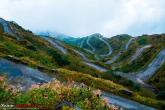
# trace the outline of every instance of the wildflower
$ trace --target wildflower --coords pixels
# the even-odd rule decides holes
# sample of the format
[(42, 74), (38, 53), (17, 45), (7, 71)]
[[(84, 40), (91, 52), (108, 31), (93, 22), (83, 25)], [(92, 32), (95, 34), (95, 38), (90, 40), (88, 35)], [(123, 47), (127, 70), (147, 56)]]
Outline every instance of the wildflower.
[(0, 81), (4, 81), (4, 77), (2, 76), (0, 76)]
[(31, 87), (33, 89), (34, 89), (41, 87), (37, 84), (32, 84)]
[(104, 97), (103, 100), (105, 105), (109, 105), (109, 101), (110, 102), (108, 98), (106, 97)]
[(101, 94), (101, 90), (97, 89), (99, 90), (95, 90), (93, 91), (94, 95), (98, 96), (98, 98)]
[(116, 105), (111, 105), (111, 110), (119, 110), (119, 107), (115, 106)]

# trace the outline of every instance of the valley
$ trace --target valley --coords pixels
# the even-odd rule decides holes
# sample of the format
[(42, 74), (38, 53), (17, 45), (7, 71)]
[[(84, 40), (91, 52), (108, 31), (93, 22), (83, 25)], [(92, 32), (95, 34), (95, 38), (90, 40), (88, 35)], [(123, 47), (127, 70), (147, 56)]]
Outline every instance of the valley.
[[(69, 92), (70, 97), (61, 98), (56, 103), (54, 99), (51, 100), (54, 104), (63, 100), (69, 101), (69, 102), (74, 104), (78, 108), (84, 107), (84, 101), (90, 93), (89, 103), (97, 100), (96, 104), (100, 105), (100, 109), (103, 109), (100, 103), (104, 98), (108, 98), (108, 104), (111, 106), (115, 105), (116, 106), (125, 109), (134, 109), (136, 110), (141, 109), (148, 110), (161, 109), (165, 106), (164, 99), (160, 100), (157, 96), (165, 90), (159, 89), (159, 85), (155, 85), (154, 79), (150, 82), (151, 79), (158, 78), (156, 75), (161, 74), (164, 80), (164, 76), (165, 52), (165, 34), (153, 35), (145, 35), (134, 37), (127, 35), (119, 35), (108, 38), (103, 37), (102, 35), (97, 33), (80, 38), (75, 38), (69, 37), (68, 39), (61, 35), (66, 39), (60, 39), (60, 35), (56, 36), (46, 35), (41, 34), (37, 35), (28, 30), (26, 30), (17, 24), (0, 18), (0, 75), (6, 78), (6, 84), (14, 86), (13, 89), (18, 89), (24, 93), (18, 93), (18, 96), (22, 97), (26, 94), (29, 99), (24, 100), (27, 104), (30, 99), (29, 94), (34, 93), (29, 91), (32, 85), (36, 85), (38, 89), (36, 89), (36, 94), (39, 95), (42, 88), (49, 85), (51, 88), (56, 87), (57, 80), (61, 82), (57, 84), (63, 89), (62, 93), (65, 96)], [(102, 90), (101, 95), (102, 98), (98, 99), (91, 93), (96, 89)], [(79, 99), (74, 99), (71, 94), (75, 93)], [(17, 98), (9, 101), (13, 102), (22, 100), (16, 97)], [(152, 87), (157, 91), (151, 91)], [(4, 91), (4, 87), (0, 88)], [(82, 84), (88, 87), (81, 86)], [(73, 86), (71, 82), (75, 83)], [(163, 83), (161, 86), (165, 87)], [(50, 94), (54, 93), (56, 90), (54, 92), (50, 92)], [(92, 108), (95, 109), (96, 105)], [(74, 88), (75, 84), (77, 88)]]

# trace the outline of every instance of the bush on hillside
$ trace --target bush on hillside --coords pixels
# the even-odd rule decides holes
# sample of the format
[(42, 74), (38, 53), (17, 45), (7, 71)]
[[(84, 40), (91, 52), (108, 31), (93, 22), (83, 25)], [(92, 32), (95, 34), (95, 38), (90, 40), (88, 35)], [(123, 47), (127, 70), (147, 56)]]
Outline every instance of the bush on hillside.
[(57, 63), (61, 66), (69, 65), (70, 63), (66, 56), (62, 55), (61, 55), (55, 51), (51, 49), (49, 49), (48, 53), (49, 51), (49, 55), (51, 55), (56, 62), (57, 60)]

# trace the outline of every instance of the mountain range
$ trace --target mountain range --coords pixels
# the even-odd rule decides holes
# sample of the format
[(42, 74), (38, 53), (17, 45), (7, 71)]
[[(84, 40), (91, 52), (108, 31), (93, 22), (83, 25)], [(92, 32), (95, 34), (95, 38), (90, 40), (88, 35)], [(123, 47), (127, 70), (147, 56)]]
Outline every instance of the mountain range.
[[(15, 89), (22, 91), (22, 93), (17, 93), (18, 97), (17, 97), (12, 94), (8, 93), (4, 87), (1, 87), (1, 90), (5, 91), (14, 98), (11, 99), (4, 95), (0, 95), (0, 102), (21, 103), (30, 103), (32, 92), (30, 88), (34, 85), (38, 84), (42, 85), (35, 90), (36, 96), (41, 96), (43, 88), (49, 84), (51, 85), (49, 89), (51, 89), (58, 84), (63, 90), (64, 94), (68, 92), (70, 96), (55, 101), (55, 99), (50, 100), (46, 100), (46, 102), (50, 102), (49, 107), (55, 107), (54, 104), (63, 103), (62, 99), (68, 102), (66, 105), (75, 109), (94, 109), (98, 110), (103, 108), (101, 105), (97, 108), (94, 104), (101, 104), (101, 99), (94, 99), (92, 94), (90, 99), (85, 99), (92, 93), (86, 88), (81, 88), (82, 84), (93, 89), (97, 89), (101, 90), (101, 97), (108, 99), (108, 104), (117, 106), (118, 108), (135, 109), (144, 109), (148, 110), (157, 108), (161, 109), (165, 107), (165, 84), (165, 34), (143, 35), (136, 37), (125, 34), (118, 35), (107, 38), (98, 33), (78, 38), (62, 34), (58, 34), (43, 32), (35, 34), (31, 31), (25, 29), (14, 22), (4, 20), (0, 17), (0, 75), (6, 78), (7, 86), (11, 85)], [(67, 86), (68, 83), (73, 81), (75, 82), (74, 86)], [(84, 100), (88, 100), (91, 105), (85, 106)], [(76, 90), (74, 89), (75, 83), (80, 89)], [(74, 94), (79, 98), (70, 97)], [(62, 84), (57, 83), (56, 80), (59, 80)], [(45, 92), (48, 94), (50, 93), (52, 98), (52, 92)], [(104, 109), (108, 109), (105, 105)], [(63, 89), (67, 87), (70, 89)], [(84, 91), (80, 93), (81, 89)], [(46, 104), (45, 107), (48, 107)], [(132, 104), (132, 106), (128, 105)]]

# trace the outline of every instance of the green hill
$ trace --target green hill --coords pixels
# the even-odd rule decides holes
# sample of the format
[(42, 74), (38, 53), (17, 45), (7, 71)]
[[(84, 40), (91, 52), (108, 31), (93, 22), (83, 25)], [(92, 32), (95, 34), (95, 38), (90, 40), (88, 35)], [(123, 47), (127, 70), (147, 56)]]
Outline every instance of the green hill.
[[(133, 39), (130, 35), (120, 35), (109, 38), (105, 38), (99, 34), (94, 34), (86, 37), (80, 38), (70, 38), (64, 37), (60, 39), (60, 36), (53, 38), (50, 36), (40, 35), (36, 35), (30, 31), (23, 28), (14, 22), (6, 21), (2, 19), (0, 23), (0, 58), (9, 60), (9, 61), (24, 65), (45, 73), (48, 74), (55, 75), (56, 78), (62, 82), (59, 83), (60, 87), (59, 88), (65, 90), (60, 92), (52, 90), (53, 86), (57, 84), (52, 82), (49, 88), (43, 89), (43, 85), (48, 85), (51, 83), (44, 84), (39, 88), (33, 90), (29, 90), (24, 93), (15, 92), (16, 96), (10, 93), (10, 91), (1, 85), (0, 97), (0, 101), (8, 101), (22, 103), (29, 103), (34, 102), (34, 104), (42, 104), (46, 102), (52, 107), (52, 104), (57, 104), (65, 100), (70, 103), (83, 109), (107, 109), (102, 102), (103, 101), (101, 97), (96, 97), (92, 94), (92, 90), (99, 89), (105, 92), (111, 93), (132, 100), (139, 102), (143, 104), (155, 107), (160, 108), (164, 107), (164, 102), (155, 96), (160, 94), (155, 93), (148, 88), (144, 87), (138, 83), (138, 84), (129, 79), (114, 74), (118, 71), (125, 72), (126, 75), (129, 72), (133, 72), (147, 68), (147, 65), (151, 63), (158, 54), (165, 46), (164, 44), (165, 36), (164, 34), (158, 35), (144, 35)], [(156, 72), (151, 78), (149, 83), (154, 84), (159, 90), (164, 91), (162, 84), (164, 77), (164, 64)], [(135, 60), (131, 62), (132, 56), (136, 53), (137, 49), (147, 45), (152, 45), (149, 47), (140, 54), (140, 57), (135, 58)], [(67, 87), (67, 83), (73, 82), (74, 81), (79, 87), (81, 82), (88, 88), (74, 88), (73, 86)], [(32, 96), (35, 95), (38, 97), (42, 96), (45, 92), (49, 95), (48, 97), (52, 96), (49, 101), (43, 97), (39, 100), (36, 97), (33, 101)], [(119, 57), (111, 64), (107, 64), (106, 61), (112, 60), (118, 53), (120, 53)], [(13, 66), (13, 74), (18, 74), (14, 68)], [(131, 38), (133, 40), (127, 45)], [(0, 71), (0, 72), (3, 77), (3, 71)], [(11, 99), (6, 96), (11, 96)], [(5, 71), (5, 68), (1, 69)], [(24, 70), (18, 70), (22, 72)], [(57, 96), (57, 99), (53, 98)], [(94, 106), (93, 104), (97, 105), (99, 106)], [(7, 78), (9, 76), (4, 76)], [(18, 80), (19, 78), (14, 79)], [(128, 50), (126, 47), (128, 46)], [(38, 80), (42, 80), (41, 78)], [(39, 101), (43, 100), (43, 102)], [(91, 97), (88, 99), (86, 98)]]

